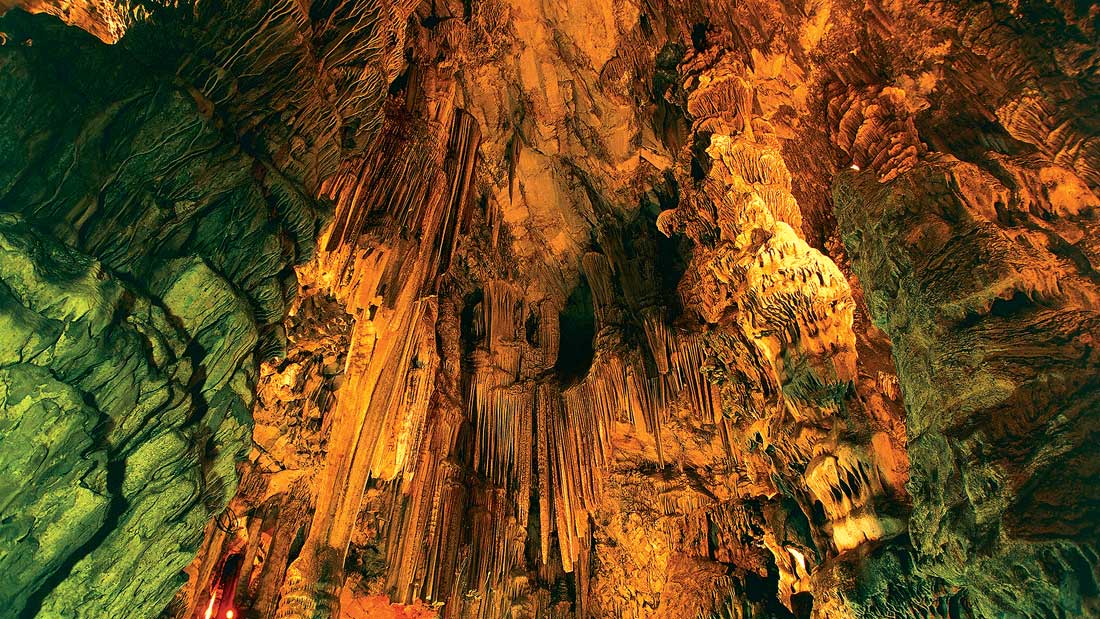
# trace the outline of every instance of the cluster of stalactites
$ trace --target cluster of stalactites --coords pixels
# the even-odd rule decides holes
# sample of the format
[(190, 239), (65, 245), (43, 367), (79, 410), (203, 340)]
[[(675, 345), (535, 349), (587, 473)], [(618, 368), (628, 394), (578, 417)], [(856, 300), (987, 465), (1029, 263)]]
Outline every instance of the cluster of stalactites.
[[(465, 113), (457, 110), (446, 125), (428, 125), (415, 141), (388, 134), (358, 164), (351, 164), (326, 187), (338, 203), (335, 221), (322, 240), (322, 250), (314, 261), (302, 269), (303, 280), (338, 297), (356, 317), (341, 388), (337, 391), (325, 463), (316, 485), (315, 512), (304, 547), (287, 572), (277, 617), (294, 619), (327, 609), (341, 580), (343, 561), (360, 511), (363, 491), (369, 479), (402, 480), (397, 486), (416, 496), (419, 477), (447, 488), (448, 469), (444, 461), (423, 458), (443, 442), (453, 447), (454, 425), (445, 414), (432, 412), (440, 361), (436, 335), (438, 308), (434, 290), (459, 238), (467, 206), (479, 134)], [(440, 497), (421, 491), (404, 523), (416, 526), (423, 517), (440, 518)], [(451, 564), (409, 562), (426, 570), (452, 570)], [(391, 536), (390, 553), (402, 555), (401, 536)], [(390, 585), (404, 596), (411, 587), (399, 578)], [(462, 505), (445, 496), (448, 506)]]
[[(539, 506), (551, 503), (554, 509), (543, 509), (543, 552), (549, 545), (547, 523), (554, 522), (565, 570), (570, 571), (584, 566), (589, 542), (589, 522), (603, 498), (603, 480), (613, 461), (613, 439), (616, 424), (626, 424), (653, 440), (659, 465), (664, 468), (666, 458), (662, 430), (673, 407), (686, 407), (705, 424), (716, 424), (727, 430), (722, 415), (718, 390), (702, 375), (707, 353), (701, 334), (674, 331), (667, 322), (665, 309), (657, 304), (641, 308), (623, 307), (623, 300), (643, 298), (624, 289), (637, 279), (629, 277), (630, 263), (621, 256), (590, 252), (583, 257), (582, 265), (593, 294), (597, 331), (594, 360), (585, 377), (562, 391), (559, 403), (550, 397), (538, 397), (539, 464), (546, 468), (551, 491), (542, 491)], [(624, 339), (623, 322), (628, 314), (637, 317), (644, 339), (633, 344)]]
[[(556, 305), (548, 300), (529, 306), (522, 288), (506, 281), (492, 280), (484, 285), (482, 301), (473, 307), (469, 334), (473, 344), (464, 406), (451, 410), (443, 404), (429, 422), (428, 438), (421, 448), (414, 478), (406, 479), (387, 537), (390, 569), (388, 589), (399, 602), (420, 599), (445, 602), (450, 612), (483, 617), (502, 617), (526, 580), (515, 575), (523, 572), (530, 504), (535, 482), (544, 490), (550, 483), (536, 480), (536, 476), (547, 477), (546, 457), (536, 461), (536, 399), (560, 401), (560, 396), (545, 374), (555, 360), (558, 346), (558, 319)], [(460, 430), (470, 440), (469, 451), (455, 452)], [(466, 592), (478, 592), (472, 599)]]
[(352, 346), (359, 356), (349, 354), (348, 363), (376, 378), (372, 386), (376, 395), (368, 400), (370, 408), (382, 412), (371, 468), (372, 477), (391, 480), (410, 464), (404, 475), (413, 475), (417, 446), (424, 431), (439, 362), (434, 335), (435, 302), (431, 299), (439, 274), (445, 270), (458, 243), (470, 199), (470, 188), (480, 135), (470, 115), (456, 109), (449, 128), (431, 127), (412, 141), (402, 132), (389, 132), (363, 159), (332, 180), (328, 189), (337, 202), (336, 218), (324, 237), (313, 280), (346, 300), (358, 316)]
[[(524, 327), (524, 306), (521, 290), (505, 282), (493, 281), (486, 288), (484, 302), (477, 313), (481, 332), (485, 333), (485, 345), (473, 352), (473, 369), (467, 403), (475, 431), (473, 462), (474, 468), (496, 486), (505, 487), (514, 482), (518, 485), (525, 483), (531, 458), (531, 417), (533, 384), (520, 378), (521, 364), (528, 344), (519, 331)], [(524, 501), (524, 497), (517, 496), (518, 501)], [(516, 514), (525, 519), (525, 514)]]
[[(673, 331), (648, 279), (610, 237), (607, 254), (588, 253), (581, 262), (592, 292), (597, 328), (596, 355), (586, 377), (563, 391), (549, 371), (558, 355), (559, 327), (558, 305), (548, 300), (530, 303), (521, 287), (499, 280), (484, 283), (482, 300), (472, 310), (469, 380), (462, 409), (470, 425), (470, 470), (478, 481), (461, 480), (463, 465), (455, 461), (454, 441), (461, 425), (455, 412), (449, 421), (429, 420), (427, 434), (402, 487), (405, 500), (398, 503), (389, 534), (390, 590), (398, 600), (424, 599), (466, 605), (458, 596), (467, 591), (479, 591), (478, 615), (491, 616), (518, 582), (512, 575), (522, 562), (529, 522), (527, 513), (538, 513), (540, 570), (560, 562), (560, 570), (577, 573), (578, 588), (586, 588), (591, 520), (601, 501), (603, 480), (612, 456), (612, 435), (615, 424), (625, 423), (654, 438), (657, 459), (664, 467), (665, 455), (661, 430), (672, 407), (689, 408), (706, 423), (720, 425), (728, 448), (729, 434), (716, 387), (702, 376), (708, 350), (702, 335)], [(773, 217), (797, 224), (798, 210), (789, 194), (790, 178), (785, 169), (765, 162), (746, 172), (745, 187), (762, 186), (756, 197)], [(329, 245), (355, 246), (368, 217), (362, 214), (357, 222), (349, 211), (339, 211)], [(400, 181), (406, 171), (395, 181), (380, 180), (379, 197), (421, 195), (421, 203), (430, 204), (430, 197)], [(625, 342), (622, 327), (627, 317), (636, 317), (644, 340)], [(537, 510), (531, 512), (531, 498), (537, 499)]]
[[(734, 312), (748, 339), (763, 347), (770, 362), (781, 365), (785, 349), (797, 348), (808, 357), (833, 360), (823, 372), (830, 382), (847, 382), (855, 377), (854, 337), (851, 330), (854, 308), (848, 283), (836, 264), (811, 247), (796, 233), (801, 227), (801, 213), (791, 191), (791, 177), (774, 136), (766, 132), (767, 123), (759, 123), (755, 132), (748, 117), (754, 92), (745, 80), (736, 76), (717, 79), (700, 79), (688, 97), (689, 107), (704, 115), (695, 121), (695, 130), (714, 126), (713, 118), (725, 118), (730, 133), (712, 133), (706, 153), (711, 161), (706, 179), (698, 183), (688, 183), (685, 198), (679, 208), (662, 213), (657, 222), (663, 232), (683, 231), (697, 243), (690, 275), (684, 279), (694, 285), (687, 297), (692, 308), (711, 324), (722, 324), (725, 313)], [(706, 103), (716, 98), (730, 100), (726, 107)], [(712, 70), (718, 73), (732, 68), (722, 65)]]
[[(526, 580), (517, 576), (528, 543), (529, 513), (537, 517), (539, 568), (575, 572), (580, 590), (588, 586), (588, 554), (591, 543), (591, 518), (601, 503), (603, 482), (612, 452), (612, 434), (615, 423), (628, 423), (655, 438), (663, 467), (660, 429), (672, 405), (691, 407), (709, 424), (721, 419), (717, 389), (705, 380), (701, 371), (706, 354), (701, 336), (672, 332), (660, 307), (651, 306), (638, 313), (645, 336), (640, 348), (629, 348), (618, 333), (623, 315), (621, 279), (606, 256), (594, 252), (584, 257), (585, 275), (591, 286), (599, 331), (596, 356), (586, 377), (563, 391), (550, 371), (559, 350), (559, 305), (549, 300), (528, 303), (522, 287), (496, 279), (483, 285), (481, 301), (472, 308), (470, 369), (464, 407), (471, 434), (470, 468), (477, 480), (460, 490), (456, 466), (450, 462), (457, 425), (433, 426), (428, 435), (439, 432), (451, 437), (447, 448), (429, 438), (423, 446), (415, 477), (406, 483), (408, 497), (390, 535), (390, 559), (397, 572), (388, 584), (397, 599), (421, 598), (468, 606), (470, 602), (454, 596), (468, 590), (480, 592), (477, 614), (490, 617)], [(465, 517), (453, 506), (465, 500)]]
[[(562, 396), (567, 417), (578, 420), (577, 432), (586, 449), (601, 470), (606, 469), (612, 449), (611, 434), (615, 423), (626, 423), (654, 438), (656, 445), (658, 462), (663, 467), (665, 462), (661, 429), (667, 418), (667, 411), (685, 394), (686, 403), (706, 424), (721, 422), (721, 409), (717, 390), (706, 379), (701, 371), (706, 362), (707, 352), (701, 335), (692, 333), (673, 333), (664, 325), (660, 328), (647, 327), (647, 342), (654, 342), (649, 351), (651, 355), (662, 359), (654, 372), (638, 350), (600, 350), (595, 357), (591, 368), (583, 380), (563, 391)], [(605, 335), (605, 342), (613, 341), (614, 335)]]
[(395, 500), (387, 532), (387, 563), (392, 567), (388, 570), (386, 586), (392, 597), (400, 602), (410, 602), (418, 598), (428, 600), (449, 600), (458, 596), (463, 589), (461, 580), (455, 577), (463, 531), (467, 496), (463, 468), (452, 459), (437, 456), (452, 453), (461, 422), (458, 411), (441, 411), (431, 420), (416, 466), (416, 475), (406, 479), (400, 490), (407, 500)]
[[(770, 133), (767, 120), (750, 118), (754, 94), (749, 75), (722, 76), (736, 66), (721, 63), (713, 67), (695, 67), (704, 73), (689, 84), (688, 107), (695, 117), (693, 130), (708, 132), (706, 178), (683, 182), (684, 196), (678, 208), (662, 213), (657, 222), (663, 232), (682, 231), (696, 242), (691, 264), (680, 286), (686, 305), (714, 327), (706, 342), (722, 382), (723, 408), (739, 423), (738, 436), (759, 435), (789, 468), (784, 472), (809, 498), (824, 504), (824, 534), (832, 538), (834, 550), (844, 551), (867, 539), (883, 539), (898, 533), (900, 524), (875, 514), (874, 503), (885, 491), (871, 454), (855, 449), (840, 435), (838, 426), (858, 373), (853, 325), (855, 304), (846, 278), (834, 262), (807, 244), (799, 234), (802, 219), (778, 140)], [(839, 129), (834, 136), (839, 147), (848, 150), (859, 166), (874, 167), (880, 176), (902, 174), (918, 155), (912, 125), (896, 92), (851, 93), (850, 97), (836, 100), (828, 113)], [(783, 547), (769, 543), (778, 564), (792, 569), (782, 577), (790, 587), (807, 573)], [(769, 494), (771, 471), (745, 471), (748, 477), (765, 477)], [(843, 461), (846, 468), (831, 465)]]

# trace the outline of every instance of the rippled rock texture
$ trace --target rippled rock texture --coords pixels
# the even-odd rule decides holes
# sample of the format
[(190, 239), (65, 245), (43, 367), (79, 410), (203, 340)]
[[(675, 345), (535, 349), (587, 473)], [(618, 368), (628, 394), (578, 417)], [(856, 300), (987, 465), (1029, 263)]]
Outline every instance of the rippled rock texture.
[[(302, 44), (309, 18), (292, 7), (248, 5), (255, 18), (231, 21), (187, 7), (153, 10), (113, 47), (51, 17), (14, 10), (0, 18), (0, 170), (3, 252), (3, 505), (0, 604), (10, 616), (87, 617), (156, 616), (183, 582), (181, 573), (201, 543), (203, 527), (235, 494), (238, 464), (249, 453), (258, 358), (279, 349), (286, 305), (298, 292), (292, 265), (309, 258), (328, 208), (315, 198), (319, 181), (371, 126), (391, 75), (363, 83), (345, 79), (337, 65), (324, 68)], [(270, 108), (271, 94), (288, 88), (302, 91)], [(356, 97), (355, 115), (340, 114), (342, 97)], [(228, 42), (255, 36), (248, 46)], [(320, 92), (328, 76), (334, 88)]]
[(8, 498), (0, 506), (0, 604), (17, 617), (310, 618), (420, 617), (535, 618), (1064, 618), (1100, 616), (1100, 270), (1100, 11), (1086, 3), (598, 0), (586, 3), (509, 1), (180, 3), (43, 0), (0, 16), (0, 403), (0, 485)]

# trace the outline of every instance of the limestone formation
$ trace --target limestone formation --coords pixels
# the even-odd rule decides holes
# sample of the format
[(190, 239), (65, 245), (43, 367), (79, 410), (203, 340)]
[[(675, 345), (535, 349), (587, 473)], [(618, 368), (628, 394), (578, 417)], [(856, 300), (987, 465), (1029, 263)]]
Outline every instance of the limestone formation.
[(597, 0), (593, 2), (328, 0), (298, 1), (0, 0), (0, 574), (0, 617), (212, 619), (520, 618), (579, 619), (1070, 618), (1100, 616), (1100, 151), (1100, 8), (1046, 0), (974, 2)]

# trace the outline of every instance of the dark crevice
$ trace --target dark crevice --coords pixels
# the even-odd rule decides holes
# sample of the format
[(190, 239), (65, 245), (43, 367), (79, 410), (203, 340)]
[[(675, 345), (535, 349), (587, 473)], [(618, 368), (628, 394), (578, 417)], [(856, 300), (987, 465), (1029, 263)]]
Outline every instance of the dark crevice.
[(707, 44), (707, 31), (709, 27), (707, 23), (697, 23), (692, 26), (691, 38), (694, 49), (698, 52), (702, 52), (706, 50)]
[(800, 592), (791, 595), (791, 609), (793, 614), (796, 619), (810, 619), (812, 615), (813, 601), (813, 595), (809, 592)]
[(596, 327), (592, 293), (586, 280), (582, 275), (579, 282), (570, 295), (560, 315), (560, 341), (558, 358), (555, 365), (556, 372), (563, 384), (567, 385), (580, 380), (586, 375), (594, 357), (594, 342)]
[(463, 357), (468, 359), (483, 338), (483, 334), (477, 332), (478, 328), (475, 314), (478, 306), (484, 301), (484, 294), (481, 289), (476, 289), (465, 297), (460, 317), (461, 339), (463, 349)]
[(103, 523), (88, 540), (66, 558), (56, 570), (52, 572), (28, 598), (26, 604), (18, 616), (21, 619), (32, 619), (38, 615), (46, 599), (63, 581), (69, 577), (77, 564), (100, 546), (110, 534), (117, 530), (123, 516), (130, 506), (123, 493), (126, 464), (125, 460), (107, 461), (106, 468), (106, 491), (110, 497)]
[(692, 179), (697, 182), (703, 181), (708, 175), (713, 162), (705, 151), (709, 146), (712, 133), (705, 131), (699, 131), (694, 134), (694, 140), (692, 144), (691, 153), (692, 153), (690, 170)]
[(539, 347), (539, 336), (541, 317), (536, 311), (528, 312), (528, 316), (524, 323), (525, 335), (525, 339), (532, 347)]

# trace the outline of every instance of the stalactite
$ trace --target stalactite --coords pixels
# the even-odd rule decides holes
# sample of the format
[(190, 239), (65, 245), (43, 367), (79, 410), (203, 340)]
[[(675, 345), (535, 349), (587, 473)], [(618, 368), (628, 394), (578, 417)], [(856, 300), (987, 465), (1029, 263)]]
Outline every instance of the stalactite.
[(612, 266), (605, 255), (595, 252), (588, 252), (583, 256), (582, 263), (585, 275), (593, 294), (594, 308), (598, 329), (615, 322), (615, 316), (612, 312), (616, 296), (614, 291)]
[(538, 304), (537, 309), (538, 324), (537, 333), (537, 342), (534, 344), (538, 353), (538, 360), (532, 359), (531, 368), (532, 372), (552, 368), (558, 357), (560, 350), (561, 329), (559, 321), (560, 311), (559, 303), (549, 299), (545, 299)]
[(535, 403), (536, 412), (535, 427), (536, 431), (540, 527), (540, 556), (543, 566), (550, 560), (550, 535), (552, 531), (554, 508), (553, 499), (555, 495), (550, 470), (551, 454), (550, 450), (553, 443), (553, 432), (550, 421), (560, 413), (561, 399), (557, 390), (549, 383), (540, 383), (537, 388)]
[(438, 362), (438, 356), (435, 351), (435, 328), (436, 314), (434, 301), (426, 300), (417, 303), (416, 320), (392, 366), (384, 371), (371, 402), (380, 401), (384, 411), (382, 425), (383, 429), (376, 440), (371, 471), (372, 477), (389, 480), (394, 478), (405, 466), (409, 454), (413, 454), (425, 421), (434, 383), (433, 379)]
[[(418, 143), (388, 133), (352, 170), (330, 183), (328, 189), (337, 201), (337, 212), (311, 276), (346, 300), (357, 317), (344, 373), (347, 379), (337, 392), (327, 459), (317, 497), (317, 511), (301, 554), (295, 562), (280, 605), (279, 616), (296, 617), (305, 612), (328, 612), (329, 592), (321, 587), (340, 584), (343, 560), (360, 507), (361, 490), (369, 478), (395, 480), (420, 451), (439, 362), (436, 346), (436, 303), (429, 295), (457, 242), (466, 205), (478, 137), (465, 115), (452, 113), (450, 130), (424, 133)], [(408, 572), (393, 584), (401, 596), (413, 595), (412, 573), (419, 573), (427, 558), (404, 551)], [(419, 529), (438, 506), (430, 497), (413, 502), (408, 513)], [(413, 485), (420, 482), (410, 469)]]
[(457, 109), (448, 148), (448, 156), (443, 166), (449, 179), (459, 179), (451, 184), (450, 200), (451, 208), (448, 212), (454, 218), (454, 222), (444, 222), (443, 228), (447, 231), (440, 240), (439, 272), (444, 272), (452, 262), (463, 230), (467, 227), (473, 194), (472, 189), (478, 149), (481, 141), (480, 129), (474, 116)]
[(387, 587), (399, 601), (409, 602), (414, 599), (439, 600), (449, 592), (453, 576), (445, 570), (454, 564), (455, 554), (461, 541), (461, 524), (465, 501), (460, 469), (445, 457), (452, 450), (458, 430), (459, 420), (454, 410), (438, 409), (433, 416), (417, 458), (419, 462), (416, 475), (404, 481), (394, 503), (394, 512), (390, 518), (386, 534), (388, 563), (396, 567), (388, 573)]
[(249, 519), (247, 531), (247, 548), (243, 555), (236, 599), (232, 601), (237, 608), (242, 606), (241, 601), (246, 601), (250, 597), (248, 590), (255, 562), (263, 544), (260, 533), (264, 523), (264, 517), (260, 514), (253, 514)]
[[(251, 472), (220, 527), (210, 526), (185, 599), (192, 619), (241, 557), (242, 610), (277, 619), (324, 619), (337, 614), (337, 595), (384, 591), (395, 603), (429, 602), (453, 617), (722, 616), (808, 616), (804, 593), (814, 592), (814, 616), (968, 616), (987, 567), (1008, 563), (1049, 600), (1095, 593), (1095, 553), (1085, 544), (1090, 498), (1063, 496), (1091, 461), (1080, 453), (1092, 396), (1100, 143), (1087, 108), (1096, 90), (1095, 13), (1072, 3), (912, 3), (612, 2), (564, 13), (560, 3), (264, 0), (217, 20), (222, 3), (146, 3), (101, 25), (128, 52), (178, 46), (182, 61), (145, 56), (157, 92), (111, 102), (126, 113), (92, 114), (90, 128), (62, 134), (60, 159), (40, 144), (41, 124), (9, 141), (38, 165), (0, 179), (0, 203), (43, 215), (71, 208), (64, 233), (99, 260), (77, 283), (110, 282), (144, 239), (174, 258), (209, 236), (211, 249), (191, 255), (212, 281), (225, 278), (243, 324), (191, 325), (175, 300), (120, 292), (138, 311), (102, 324), (110, 352), (151, 349), (151, 370), (172, 369), (179, 381), (148, 387), (135, 369), (109, 378), (136, 412), (118, 427), (144, 433), (145, 399), (194, 399), (179, 410), (187, 457), (230, 470), (235, 456), (207, 418), (221, 412), (245, 445), (252, 356), (262, 361), (252, 465), (271, 486), (251, 497)], [(154, 118), (169, 91), (191, 122), (159, 134), (119, 164), (130, 121)], [(44, 57), (60, 36), (8, 39), (27, 27), (14, 12), (0, 33), (0, 69)], [(244, 186), (188, 167), (211, 148), (249, 179)], [(208, 226), (145, 238), (140, 231), (193, 209)], [(118, 395), (90, 381), (71, 404), (81, 411)], [(188, 192), (202, 183), (214, 186), (218, 202), (255, 192), (230, 213)], [(63, 116), (104, 95), (60, 72), (80, 97), (64, 101)], [(1, 371), (62, 351), (29, 342)], [(920, 569), (935, 575), (916, 601), (894, 602)], [(126, 503), (144, 453), (126, 451), (124, 494), (111, 501)], [(227, 478), (201, 472), (201, 502), (216, 503)], [(181, 162), (141, 169), (180, 140), (189, 143)], [(262, 237), (255, 262), (226, 249), (247, 236)], [(62, 12), (115, 0), (33, 0)], [(51, 294), (72, 313), (114, 307)], [(132, 226), (94, 226), (102, 218), (127, 219), (135, 204), (143, 217)], [(109, 178), (76, 160), (101, 151)], [(319, 191), (335, 208), (329, 227), (312, 197)], [(99, 461), (81, 481), (99, 499)], [(1074, 503), (1085, 517), (1062, 518), (1053, 502)], [(226, 408), (205, 381), (241, 396)], [(1038, 377), (1021, 359), (1041, 358), (1053, 368)], [(99, 53), (84, 43), (73, 46), (65, 62)], [(64, 279), (74, 275), (54, 259), (42, 273)], [(171, 325), (133, 332), (129, 327), (151, 317)], [(201, 337), (175, 342), (176, 319)], [(43, 391), (65, 372), (31, 375)], [(190, 308), (210, 295), (176, 291)], [(179, 39), (164, 35), (160, 21), (179, 22)], [(135, 185), (126, 166), (156, 181)], [(224, 353), (235, 370), (205, 362)], [(14, 399), (25, 385), (0, 381)], [(1026, 435), (1055, 437), (1032, 446)]]
[(669, 374), (670, 381), (674, 381), (669, 386), (670, 391), (675, 392), (686, 389), (694, 410), (706, 420), (715, 424), (721, 419), (721, 407), (717, 388), (703, 377), (702, 370), (706, 362), (707, 352), (703, 337), (699, 335), (684, 334), (674, 340), (674, 350), (671, 355), (672, 370)]
[(533, 429), (534, 403), (530, 397), (524, 400), (525, 408), (518, 411), (515, 460), (515, 480), (518, 484), (515, 497), (516, 509), (516, 516), (520, 528), (526, 530), (528, 525), (532, 480), (532, 453), (534, 434)]
[(641, 311), (642, 324), (649, 351), (659, 374), (663, 375), (669, 373), (669, 353), (668, 346), (671, 339), (663, 309), (659, 307), (648, 307)]
[(307, 505), (303, 500), (307, 495), (301, 486), (290, 490), (271, 513), (272, 525), (271, 544), (267, 551), (251, 606), (258, 616), (274, 616), (281, 586), (284, 580), (293, 543), (300, 530), (309, 523)]

